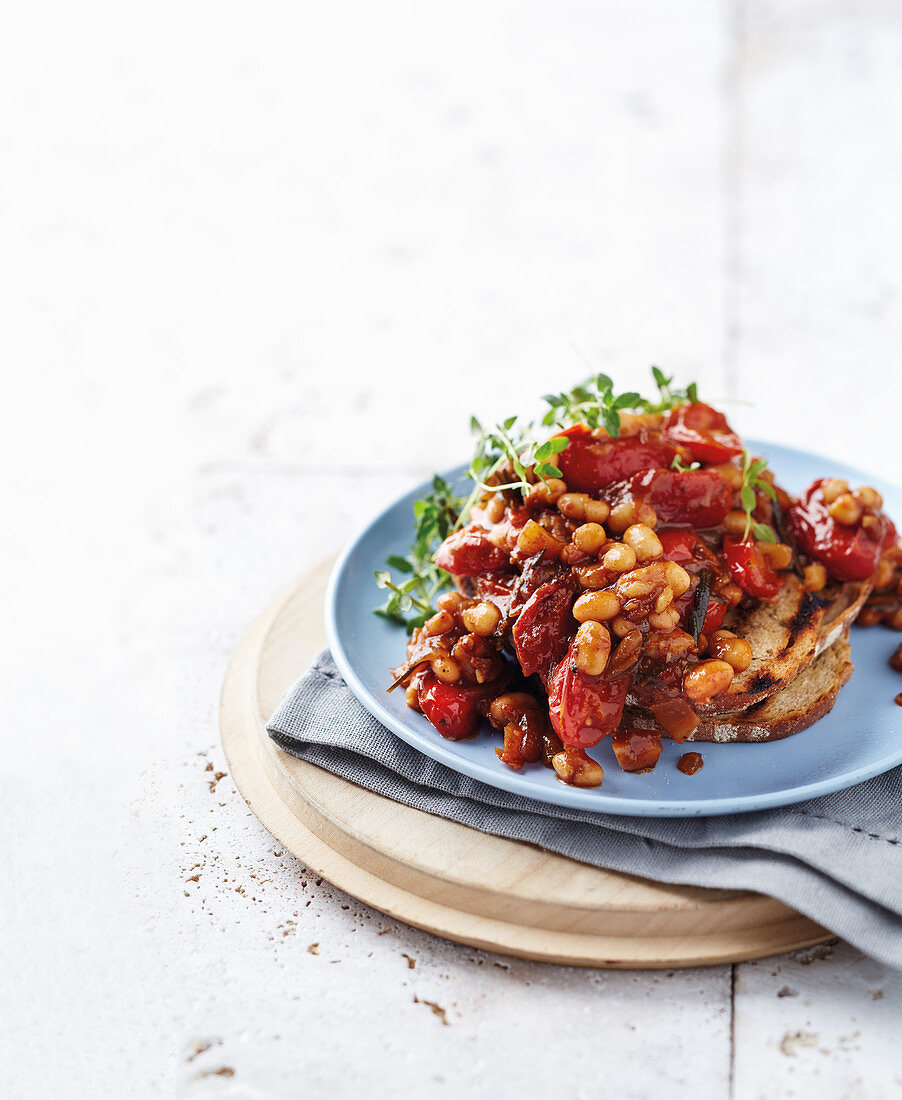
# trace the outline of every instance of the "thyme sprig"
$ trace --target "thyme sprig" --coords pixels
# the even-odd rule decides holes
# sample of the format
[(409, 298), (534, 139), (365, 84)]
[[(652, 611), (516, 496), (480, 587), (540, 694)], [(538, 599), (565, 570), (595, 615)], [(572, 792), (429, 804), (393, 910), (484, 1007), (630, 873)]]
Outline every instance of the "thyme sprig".
[(777, 536), (770, 525), (753, 520), (753, 514), (757, 504), (756, 491), (761, 491), (776, 502), (777, 498), (773, 485), (760, 476), (768, 465), (764, 459), (753, 460), (748, 449), (744, 447), (742, 459), (742, 473), (743, 481), (740, 490), (740, 498), (746, 517), (746, 522), (742, 539), (744, 543), (752, 532), (757, 540), (772, 543), (777, 542)]
[(542, 421), (544, 426), (581, 422), (593, 429), (603, 427), (611, 437), (618, 438), (621, 430), (620, 413), (628, 410), (649, 413), (663, 413), (680, 405), (698, 402), (697, 383), (690, 383), (684, 391), (673, 387), (674, 378), (663, 373), (656, 365), (651, 370), (658, 392), (658, 401), (651, 401), (632, 391), (615, 395), (612, 379), (601, 372), (578, 384), (569, 392), (547, 395), (543, 398), (550, 406)]
[(411, 632), (433, 614), (433, 599), (449, 582), (448, 574), (434, 563), (434, 554), (437, 547), (455, 527), (463, 505), (463, 499), (455, 494), (446, 480), (437, 475), (433, 479), (431, 491), (424, 497), (414, 502), (414, 537), (408, 555), (390, 555), (385, 565), (408, 578), (399, 583), (395, 582), (391, 573), (383, 570), (375, 571), (376, 584), (390, 593), (385, 603), (375, 609), (376, 613), (389, 620), (405, 626)]
[[(523, 425), (517, 430), (518, 417), (512, 417), (490, 429), (484, 428), (474, 416), (470, 425), (478, 439), (476, 453), (468, 471), (469, 475), (479, 489), (493, 491), (519, 489), (524, 497), (532, 490), (536, 478), (547, 484), (547, 478), (563, 476), (561, 469), (549, 460), (567, 448), (567, 437), (557, 437), (538, 442), (531, 438), (532, 424)], [(511, 469), (511, 480), (502, 484), (488, 483), (486, 479), (503, 469)]]
[(613, 391), (613, 382), (607, 374), (599, 373), (579, 384), (568, 392), (546, 395), (543, 399), (551, 406), (542, 419), (543, 426), (560, 425), (582, 422), (593, 430), (602, 427), (614, 438), (620, 437), (620, 411), (641, 407), (643, 400), (640, 394), (631, 391), (616, 396)]
[(659, 392), (659, 400), (655, 402), (643, 401), (642, 405), (643, 411), (650, 413), (666, 412), (680, 405), (698, 402), (697, 383), (692, 382), (683, 390), (673, 388), (674, 377), (665, 375), (657, 366), (652, 366), (651, 371)]
[[(474, 487), (461, 509), (455, 526), (459, 527), (465, 524), (476, 501), (484, 493), (518, 489), (524, 499), (532, 489), (536, 478), (546, 484), (549, 477), (562, 477), (562, 471), (551, 459), (567, 448), (568, 440), (563, 436), (537, 442), (534, 437), (535, 426), (528, 422), (520, 423), (518, 417), (511, 417), (492, 428), (485, 428), (474, 415), (471, 419), (471, 429), (477, 440), (474, 454), (467, 472)], [(508, 476), (509, 480), (499, 483), (494, 480), (496, 475), (503, 472)]]

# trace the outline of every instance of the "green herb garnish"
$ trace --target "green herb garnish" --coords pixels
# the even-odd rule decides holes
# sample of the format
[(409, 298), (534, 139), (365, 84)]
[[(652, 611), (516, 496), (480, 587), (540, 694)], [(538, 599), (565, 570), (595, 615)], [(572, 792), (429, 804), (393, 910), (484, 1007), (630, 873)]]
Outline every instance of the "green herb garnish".
[(772, 528), (767, 524), (753, 520), (753, 513), (757, 505), (756, 490), (763, 492), (773, 500), (777, 500), (776, 492), (771, 484), (760, 476), (767, 466), (766, 461), (761, 459), (753, 461), (747, 448), (743, 448), (742, 473), (743, 481), (740, 491), (740, 497), (746, 520), (742, 541), (747, 541), (751, 532), (758, 541), (777, 543), (777, 537)]
[(656, 403), (643, 401), (643, 412), (656, 413), (668, 411), (680, 405), (698, 402), (697, 384), (693, 382), (688, 385), (685, 390), (673, 389), (674, 376), (665, 376), (657, 366), (651, 366), (652, 373), (659, 392), (659, 401)]
[(679, 472), (687, 472), (699, 469), (701, 466), (700, 462), (696, 461), (690, 462), (688, 465), (683, 462), (678, 454), (674, 456), (674, 457), (671, 463), (671, 468)]
[(565, 393), (546, 395), (543, 399), (551, 406), (541, 421), (544, 426), (582, 422), (594, 430), (601, 426), (615, 439), (620, 435), (620, 414), (622, 410), (639, 408), (643, 402), (640, 393), (630, 392), (614, 396), (613, 381), (605, 374), (599, 373)]
[[(657, 402), (648, 401), (635, 391), (615, 395), (611, 378), (600, 372), (566, 392), (545, 397), (550, 408), (538, 424), (511, 417), (487, 429), (474, 416), (470, 422), (477, 442), (467, 474), (474, 486), (467, 499), (455, 495), (449, 483), (435, 475), (430, 494), (414, 503), (415, 535), (409, 554), (389, 556), (387, 566), (407, 579), (395, 580), (390, 571), (375, 571), (376, 583), (390, 593), (385, 603), (376, 609), (376, 613), (413, 631), (432, 614), (435, 595), (448, 584), (449, 576), (434, 563), (435, 551), (448, 534), (466, 523), (475, 504), (483, 494), (517, 490), (525, 500), (537, 481), (544, 483), (563, 474), (553, 459), (567, 448), (569, 440), (563, 436), (547, 437), (547, 428), (583, 423), (593, 430), (601, 427), (613, 438), (620, 437), (622, 410), (659, 413), (698, 399), (695, 382), (682, 391), (673, 388), (673, 380), (654, 366), (651, 370), (660, 396)], [(697, 463), (684, 467), (674, 460), (676, 469), (696, 469)]]
[(693, 382), (684, 390), (673, 389), (673, 377), (667, 376), (654, 365), (651, 370), (659, 395), (658, 401), (649, 401), (636, 392), (628, 392), (618, 395), (614, 395), (612, 379), (604, 373), (597, 374), (565, 393), (546, 395), (544, 399), (550, 406), (542, 421), (544, 426), (582, 422), (592, 429), (603, 427), (613, 439), (619, 437), (621, 428), (620, 413), (628, 410), (655, 414), (668, 411), (680, 405), (698, 401), (697, 384)]
[[(534, 426), (528, 423), (517, 428), (517, 417), (512, 417), (490, 429), (484, 428), (474, 416), (471, 420), (471, 428), (477, 436), (477, 447), (468, 472), (477, 489), (485, 491), (519, 490), (524, 498), (532, 490), (536, 477), (546, 484), (549, 477), (561, 478), (562, 472), (550, 459), (567, 448), (567, 437), (556, 437), (537, 444), (531, 437)], [(490, 483), (486, 480), (503, 469), (512, 471), (511, 480), (500, 484)]]
[(435, 550), (454, 528), (462, 509), (463, 500), (454, 494), (451, 486), (437, 474), (433, 479), (431, 492), (425, 497), (414, 502), (414, 538), (408, 555), (390, 555), (385, 562), (390, 568), (408, 577), (397, 584), (388, 571), (375, 571), (377, 585), (391, 592), (385, 603), (375, 609), (376, 613), (392, 621), (405, 626), (411, 631), (422, 624), (433, 612), (432, 602), (436, 594), (448, 584), (448, 574), (433, 562)]

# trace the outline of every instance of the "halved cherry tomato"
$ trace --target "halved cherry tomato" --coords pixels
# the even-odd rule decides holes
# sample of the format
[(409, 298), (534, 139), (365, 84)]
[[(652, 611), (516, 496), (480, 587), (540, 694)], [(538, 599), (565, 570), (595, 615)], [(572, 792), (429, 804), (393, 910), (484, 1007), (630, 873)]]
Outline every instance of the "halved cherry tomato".
[(639, 471), (669, 467), (676, 453), (673, 447), (662, 441), (644, 441), (639, 437), (612, 440), (596, 439), (584, 425), (578, 425), (558, 434), (569, 439), (568, 447), (555, 458), (570, 491), (595, 493), (609, 485), (626, 479)]
[(525, 677), (538, 672), (546, 682), (567, 651), (577, 626), (570, 611), (579, 586), (573, 575), (551, 579), (540, 586), (525, 603), (512, 631), (512, 638), (518, 661)]
[[(716, 562), (716, 558), (691, 529), (683, 528), (666, 528), (656, 532), (663, 546), (663, 558), (680, 564), (693, 575), (705, 568), (711, 568), (712, 562)], [(720, 600), (710, 596), (702, 629), (702, 633), (709, 633), (719, 628), (725, 617), (726, 605)], [(681, 626), (686, 626), (686, 615), (694, 600), (696, 585), (692, 584), (683, 595), (673, 600), (673, 606), (679, 611)]]
[(742, 541), (732, 535), (725, 535), (723, 545), (723, 550), (733, 581), (749, 594), (759, 599), (770, 599), (776, 596), (782, 588), (784, 581), (782, 577), (773, 570), (756, 542), (751, 540)]
[(596, 744), (620, 723), (630, 677), (622, 676), (610, 679), (605, 676), (590, 676), (580, 671), (574, 662), (575, 646), (574, 642), (552, 676), (549, 686), (549, 714), (553, 728), (564, 744), (580, 748), (587, 748)]
[(702, 469), (687, 471), (665, 470), (658, 469), (636, 474), (630, 479), (627, 492), (634, 497), (647, 502), (654, 508), (660, 523), (704, 528), (719, 525), (732, 507), (733, 499), (732, 490), (717, 472)]
[(710, 596), (704, 621), (702, 627), (702, 633), (709, 634), (721, 627), (726, 613), (726, 604), (722, 601)]
[(820, 561), (832, 576), (841, 581), (861, 581), (872, 575), (882, 554), (895, 541), (895, 529), (891, 521), (881, 512), (875, 513), (878, 523), (873, 529), (845, 526), (838, 523), (829, 515), (822, 491), (823, 479), (818, 479), (788, 511), (788, 523), (795, 540), (806, 553)]
[(676, 407), (669, 412), (663, 423), (662, 433), (666, 439), (689, 449), (695, 459), (702, 462), (719, 463), (741, 454), (743, 449), (740, 439), (730, 427), (724, 415), (701, 401)]
[(417, 697), (422, 712), (443, 737), (452, 740), (458, 740), (470, 736), (476, 732), (480, 724), (479, 703), (486, 698), (486, 690), (442, 683), (430, 669), (421, 674), (417, 684)]
[(669, 528), (657, 532), (659, 539), (662, 543), (664, 559), (683, 565), (695, 559), (694, 551), (699, 541), (694, 531), (687, 528)]
[(615, 755), (622, 770), (630, 772), (654, 768), (657, 763), (662, 751), (661, 735), (657, 732), (637, 729), (619, 729), (612, 735), (612, 745)]
[(435, 560), (438, 566), (457, 576), (473, 576), (502, 569), (510, 564), (509, 553), (490, 542), (485, 529), (470, 525), (450, 534), (438, 549)]

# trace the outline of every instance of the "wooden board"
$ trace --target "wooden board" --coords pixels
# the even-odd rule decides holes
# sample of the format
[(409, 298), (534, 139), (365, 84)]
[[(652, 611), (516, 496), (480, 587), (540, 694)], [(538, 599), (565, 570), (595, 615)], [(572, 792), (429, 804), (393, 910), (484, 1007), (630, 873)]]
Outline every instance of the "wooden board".
[(511, 955), (578, 966), (629, 968), (666, 968), (719, 964), (771, 955), (825, 941), (831, 933), (778, 901), (758, 894), (667, 885), (590, 867), (523, 843), (489, 836), (471, 828), (400, 805), (282, 752), (266, 736), (265, 723), (288, 686), (301, 674), (324, 641), (323, 598), (330, 562), (293, 583), (256, 621), (235, 652), (225, 680), (220, 713), (223, 743), (235, 782), (253, 812), (280, 843), (313, 870), (353, 896), (402, 921), (448, 939)]

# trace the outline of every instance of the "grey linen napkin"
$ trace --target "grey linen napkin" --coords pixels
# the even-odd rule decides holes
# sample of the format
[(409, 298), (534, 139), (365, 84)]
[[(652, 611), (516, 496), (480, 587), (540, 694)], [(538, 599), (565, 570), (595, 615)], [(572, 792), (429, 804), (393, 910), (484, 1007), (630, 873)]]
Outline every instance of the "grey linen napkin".
[(662, 819), (610, 816), (541, 803), (499, 790), (456, 772), (414, 750), (370, 715), (346, 686), (328, 650), (322, 650), (311, 667), (287, 693), (267, 728), (278, 747), (370, 790), (407, 805), (498, 836), (524, 841), (582, 862), (664, 882), (764, 892), (797, 909), (881, 962), (902, 970), (902, 766), (850, 789), (788, 807), (730, 816)]

